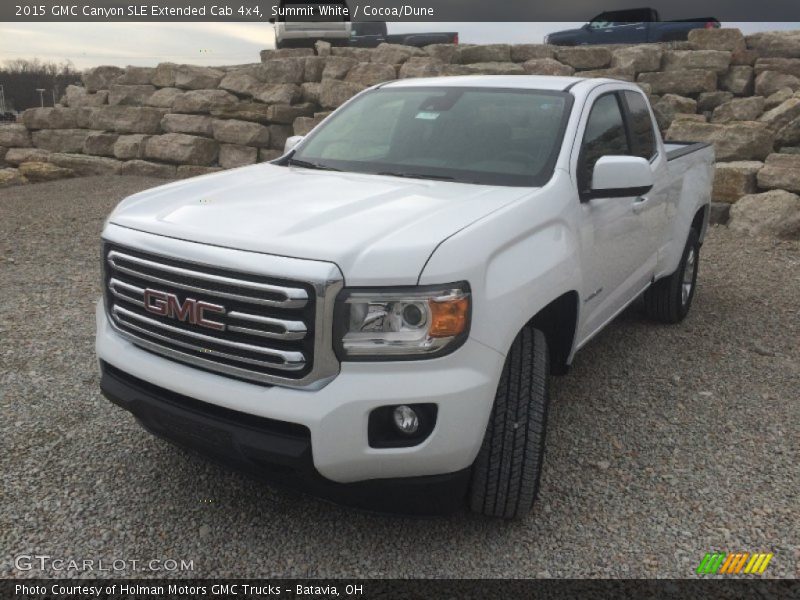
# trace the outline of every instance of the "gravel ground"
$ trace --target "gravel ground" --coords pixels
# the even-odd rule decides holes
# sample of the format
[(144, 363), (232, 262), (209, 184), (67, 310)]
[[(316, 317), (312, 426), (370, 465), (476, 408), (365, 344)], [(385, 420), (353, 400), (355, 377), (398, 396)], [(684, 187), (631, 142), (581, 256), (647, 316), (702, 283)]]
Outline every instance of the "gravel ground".
[[(647, 322), (635, 308), (630, 309), (578, 355), (570, 376), (555, 380), (546, 458), (539, 504), (528, 519), (507, 524), (462, 513), (439, 519), (411, 519), (365, 514), (264, 485), (175, 448), (143, 431), (128, 414), (101, 398), (93, 348), (95, 298), (99, 295), (99, 234), (105, 216), (122, 197), (160, 182), (143, 178), (102, 177), (65, 181), (0, 190), (0, 289), (1, 439), (0, 576), (40, 576), (41, 571), (15, 571), (12, 558), (21, 554), (43, 554), (66, 559), (181, 559), (193, 561), (194, 570), (182, 576), (228, 576), (681, 577), (689, 577), (708, 550), (775, 552), (766, 576), (800, 577), (800, 399), (800, 244), (739, 238), (715, 227), (703, 249), (699, 286), (691, 316), (680, 326), (660, 326)], [(122, 575), (147, 576), (129, 569)]]

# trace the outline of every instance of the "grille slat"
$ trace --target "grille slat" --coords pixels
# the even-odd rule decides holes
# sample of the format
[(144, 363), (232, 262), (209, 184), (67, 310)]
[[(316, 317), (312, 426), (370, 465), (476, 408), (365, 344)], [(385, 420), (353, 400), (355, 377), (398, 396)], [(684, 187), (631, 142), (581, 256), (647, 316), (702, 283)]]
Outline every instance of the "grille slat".
[[(106, 244), (105, 251), (106, 308), (112, 325), (137, 345), (176, 360), (239, 378), (266, 383), (297, 380), (313, 382), (318, 309), (315, 283), (286, 282), (262, 275), (246, 274)], [(327, 355), (324, 377), (331, 377)], [(201, 303), (205, 312), (196, 312)]]

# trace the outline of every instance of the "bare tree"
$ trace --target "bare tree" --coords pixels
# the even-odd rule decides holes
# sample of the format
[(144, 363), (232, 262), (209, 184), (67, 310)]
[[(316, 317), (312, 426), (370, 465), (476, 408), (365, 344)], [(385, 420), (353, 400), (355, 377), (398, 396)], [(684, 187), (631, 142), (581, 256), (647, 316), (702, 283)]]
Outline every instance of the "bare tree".
[(22, 110), (40, 105), (39, 95), (36, 90), (42, 88), (46, 89), (45, 98), (60, 98), (67, 85), (80, 83), (80, 74), (74, 67), (72, 61), (54, 62), (45, 62), (33, 57), (33, 59), (15, 59), (5, 61), (0, 68), (0, 83), (4, 86), (6, 106), (7, 110)]

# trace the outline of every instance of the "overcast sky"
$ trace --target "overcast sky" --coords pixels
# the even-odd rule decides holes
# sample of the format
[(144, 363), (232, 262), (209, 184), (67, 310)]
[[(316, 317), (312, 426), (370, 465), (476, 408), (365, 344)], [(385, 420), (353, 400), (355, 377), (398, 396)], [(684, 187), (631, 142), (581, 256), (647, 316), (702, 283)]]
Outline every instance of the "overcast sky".
[[(259, 50), (275, 46), (271, 24), (219, 22), (205, 23), (63, 23), (0, 23), (0, 62), (16, 58), (37, 58), (49, 61), (71, 60), (78, 69), (104, 64), (149, 66), (166, 61), (213, 65), (236, 64), (257, 62)], [(574, 23), (394, 23), (389, 25), (390, 33), (413, 31), (459, 31), (461, 43), (524, 42), (540, 43), (546, 33), (579, 25)], [(740, 27), (746, 34), (758, 31), (784, 29), (800, 29), (800, 23), (723, 23), (727, 27)]]

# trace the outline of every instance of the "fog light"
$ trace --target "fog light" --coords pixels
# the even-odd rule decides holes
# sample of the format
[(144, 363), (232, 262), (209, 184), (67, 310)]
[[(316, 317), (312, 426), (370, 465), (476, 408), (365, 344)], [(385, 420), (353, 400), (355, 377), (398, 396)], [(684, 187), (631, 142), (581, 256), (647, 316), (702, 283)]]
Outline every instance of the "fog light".
[(411, 407), (404, 405), (400, 405), (395, 408), (393, 412), (394, 422), (398, 430), (407, 435), (412, 435), (417, 432), (419, 425), (419, 419), (416, 413)]

